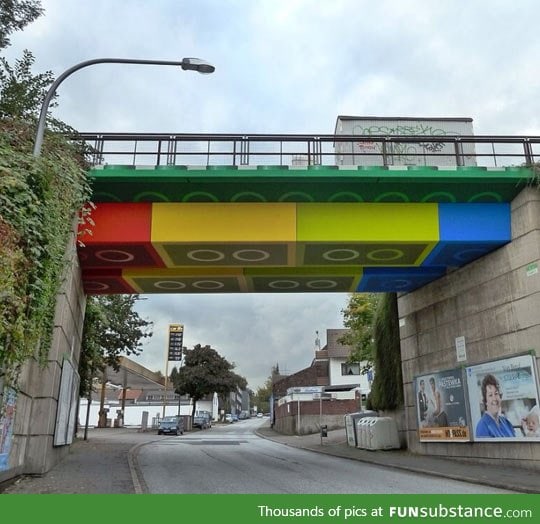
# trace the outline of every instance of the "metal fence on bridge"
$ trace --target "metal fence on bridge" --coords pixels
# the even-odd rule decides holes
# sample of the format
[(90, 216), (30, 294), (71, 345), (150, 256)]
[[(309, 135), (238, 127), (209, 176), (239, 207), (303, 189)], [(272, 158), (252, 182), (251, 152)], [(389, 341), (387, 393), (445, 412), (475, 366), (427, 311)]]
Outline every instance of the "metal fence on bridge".
[(159, 166), (259, 166), (263, 165), (300, 167), (307, 166), (471, 166), (502, 167), (530, 165), (540, 161), (540, 136), (395, 136), (275, 134), (203, 134), (79, 133), (72, 139), (86, 142), (89, 147), (89, 159), (93, 165), (113, 164)]

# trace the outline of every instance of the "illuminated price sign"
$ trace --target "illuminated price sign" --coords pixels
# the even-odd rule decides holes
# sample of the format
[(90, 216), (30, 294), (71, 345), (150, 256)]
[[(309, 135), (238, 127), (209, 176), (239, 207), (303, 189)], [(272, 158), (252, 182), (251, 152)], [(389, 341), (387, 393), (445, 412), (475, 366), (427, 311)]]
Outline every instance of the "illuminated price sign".
[(170, 324), (169, 327), (168, 361), (181, 361), (182, 357), (183, 339), (184, 326), (180, 324)]

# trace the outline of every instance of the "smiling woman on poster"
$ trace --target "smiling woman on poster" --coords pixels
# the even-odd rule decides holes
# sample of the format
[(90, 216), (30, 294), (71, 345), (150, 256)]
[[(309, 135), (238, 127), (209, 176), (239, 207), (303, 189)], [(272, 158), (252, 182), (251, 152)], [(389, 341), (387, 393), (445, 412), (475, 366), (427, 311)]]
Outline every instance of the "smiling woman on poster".
[(477, 424), (475, 433), (476, 437), (515, 437), (515, 432), (513, 427), (509, 420), (501, 413), (501, 406), (502, 396), (499, 383), (493, 374), (488, 374), (483, 377), (481, 387), (482, 399), (485, 411)]

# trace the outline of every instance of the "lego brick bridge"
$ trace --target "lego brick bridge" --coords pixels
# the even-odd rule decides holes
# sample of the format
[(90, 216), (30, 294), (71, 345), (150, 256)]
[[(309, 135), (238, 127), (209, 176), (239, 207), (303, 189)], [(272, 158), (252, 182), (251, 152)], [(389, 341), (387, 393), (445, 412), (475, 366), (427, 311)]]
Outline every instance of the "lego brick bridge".
[[(89, 172), (93, 188), (92, 232), (82, 231), (78, 250), (85, 291), (89, 294), (137, 293), (332, 292), (409, 292), (508, 243), (511, 239), (510, 202), (533, 178), (534, 149), (538, 142), (524, 137), (363, 137), (359, 146), (359, 136), (259, 135), (137, 135), (88, 133), (77, 136), (91, 145), (94, 165)], [(340, 143), (340, 154), (336, 155), (335, 144)]]

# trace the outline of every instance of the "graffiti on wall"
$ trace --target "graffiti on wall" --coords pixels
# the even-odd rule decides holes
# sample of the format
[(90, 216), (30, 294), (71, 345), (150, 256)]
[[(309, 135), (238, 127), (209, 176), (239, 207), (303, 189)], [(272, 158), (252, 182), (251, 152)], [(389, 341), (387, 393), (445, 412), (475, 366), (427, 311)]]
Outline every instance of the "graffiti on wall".
[[(352, 130), (354, 135), (373, 136), (391, 135), (396, 136), (431, 136), (435, 137), (444, 136), (452, 137), (460, 135), (456, 132), (442, 129), (432, 125), (419, 122), (413, 125), (369, 125), (365, 126), (359, 125), (354, 126)], [(417, 164), (419, 158), (425, 155), (442, 154), (453, 154), (452, 144), (441, 142), (430, 142), (400, 143), (387, 144), (386, 154), (395, 160), (391, 163), (402, 164)], [(383, 155), (383, 143), (367, 141), (360, 141), (355, 144), (359, 153), (375, 153)]]
[[(397, 117), (393, 118), (371, 117), (338, 117), (336, 128), (336, 135), (356, 136), (356, 140), (338, 140), (335, 145), (337, 165), (376, 166), (476, 166), (476, 144), (470, 140), (460, 141), (456, 147), (455, 137), (473, 137), (472, 118), (419, 118)], [(393, 137), (392, 141), (381, 137)]]
[(16, 391), (10, 388), (6, 388), (4, 391), (3, 400), (0, 411), (0, 471), (8, 470), (9, 464), (9, 456), (11, 448), (15, 413), (16, 400), (17, 396)]
[(441, 129), (428, 124), (417, 123), (413, 125), (396, 125), (392, 126), (384, 125), (371, 125), (365, 126), (357, 125), (353, 127), (353, 134), (373, 136), (374, 135), (416, 136), (458, 136), (458, 134), (452, 131)]

